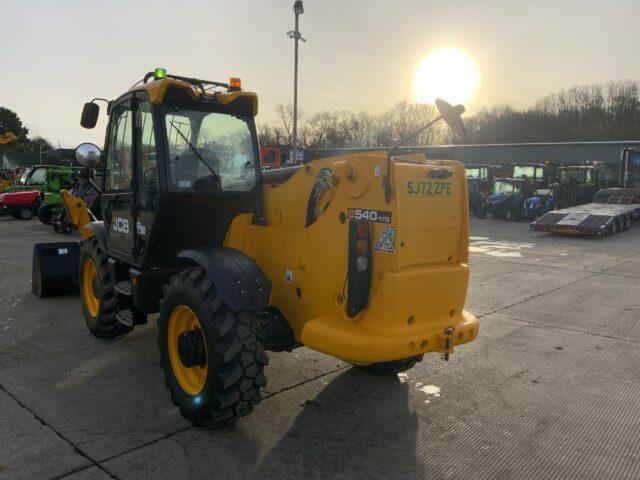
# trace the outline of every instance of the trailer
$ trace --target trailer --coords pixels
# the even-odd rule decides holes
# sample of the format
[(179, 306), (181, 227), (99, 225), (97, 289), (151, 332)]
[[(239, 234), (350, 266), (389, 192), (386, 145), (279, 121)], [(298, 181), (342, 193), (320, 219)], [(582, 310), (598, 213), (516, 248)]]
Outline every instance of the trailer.
[(624, 148), (621, 154), (621, 172), (619, 188), (607, 188), (597, 192), (593, 203), (552, 211), (531, 222), (530, 226), (531, 230), (578, 236), (599, 236), (612, 235), (629, 229), (632, 221), (640, 218), (640, 150), (633, 148)]
[(599, 236), (612, 235), (629, 229), (632, 221), (640, 218), (640, 203), (631, 203), (635, 197), (611, 197), (605, 202), (598, 202), (550, 212), (533, 221), (530, 225), (531, 230), (579, 236)]

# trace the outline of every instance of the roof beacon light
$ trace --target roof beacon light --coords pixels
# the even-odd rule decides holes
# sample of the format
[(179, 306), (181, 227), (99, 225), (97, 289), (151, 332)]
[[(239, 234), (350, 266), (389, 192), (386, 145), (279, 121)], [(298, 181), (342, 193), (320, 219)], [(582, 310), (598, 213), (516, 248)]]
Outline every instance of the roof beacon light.
[(229, 81), (229, 91), (237, 91), (241, 90), (241, 79), (236, 77), (232, 77)]
[(166, 79), (167, 77), (167, 73), (166, 69), (162, 68), (155, 68), (154, 73), (154, 80), (159, 80)]

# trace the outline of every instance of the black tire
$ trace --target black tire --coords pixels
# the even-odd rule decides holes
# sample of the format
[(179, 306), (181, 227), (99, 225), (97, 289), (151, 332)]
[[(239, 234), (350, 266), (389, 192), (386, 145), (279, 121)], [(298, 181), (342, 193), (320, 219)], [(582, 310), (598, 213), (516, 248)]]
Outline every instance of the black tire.
[(360, 366), (361, 369), (378, 376), (389, 375), (405, 372), (415, 366), (417, 362), (422, 361), (423, 355), (416, 356), (396, 361), (378, 363), (374, 363), (366, 366)]
[(625, 215), (623, 219), (622, 226), (623, 230), (627, 231), (628, 230), (630, 229), (630, 225), (631, 221), (630, 216), (626, 215)]
[(42, 223), (46, 225), (50, 225), (55, 215), (54, 210), (55, 205), (49, 204), (43, 204), (38, 211), (38, 218)]
[[(116, 318), (118, 303), (118, 296), (115, 289), (116, 281), (108, 265), (108, 256), (100, 247), (96, 237), (82, 241), (79, 258), (79, 281), (83, 312), (87, 326), (92, 334), (99, 338), (116, 338), (130, 332), (131, 328), (119, 322)], [(89, 259), (93, 262), (97, 272), (96, 283), (95, 287), (97, 291), (99, 300), (99, 307), (96, 315), (92, 315), (88, 306), (84, 286), (84, 265)]]
[[(192, 421), (193, 425), (215, 428), (231, 425), (240, 417), (247, 415), (260, 400), (260, 388), (267, 384), (263, 369), (269, 363), (263, 344), (263, 334), (256, 315), (249, 311), (233, 312), (218, 296), (215, 287), (206, 273), (200, 268), (192, 268), (173, 276), (164, 289), (158, 322), (158, 344), (160, 351), (160, 364), (164, 372), (165, 384), (170, 391), (173, 403), (178, 406), (183, 416)], [(207, 369), (200, 391), (190, 393), (181, 386), (172, 367), (169, 349), (169, 327), (172, 314), (178, 307), (188, 307), (195, 315), (200, 328), (199, 333), (204, 341), (205, 351), (201, 365), (206, 365)], [(176, 368), (188, 368), (178, 359), (181, 364)]]
[(28, 220), (32, 219), (33, 215), (33, 212), (31, 207), (22, 207), (17, 211), (17, 216), (16, 214), (15, 218), (21, 220)]
[(474, 215), (478, 218), (481, 219), (485, 219), (487, 216), (487, 205), (485, 201), (481, 201), (476, 204), (474, 211)]

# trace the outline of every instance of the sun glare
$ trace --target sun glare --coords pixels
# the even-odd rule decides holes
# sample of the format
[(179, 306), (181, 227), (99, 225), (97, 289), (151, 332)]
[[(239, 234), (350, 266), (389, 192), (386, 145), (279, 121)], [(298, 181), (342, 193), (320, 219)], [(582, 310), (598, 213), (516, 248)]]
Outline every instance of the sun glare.
[(465, 52), (457, 48), (448, 47), (435, 50), (422, 58), (415, 68), (413, 76), (413, 87), (415, 100), (422, 103), (433, 103), (436, 98), (441, 98), (453, 104), (468, 103), (473, 97), (479, 82), (479, 72), (475, 61)]

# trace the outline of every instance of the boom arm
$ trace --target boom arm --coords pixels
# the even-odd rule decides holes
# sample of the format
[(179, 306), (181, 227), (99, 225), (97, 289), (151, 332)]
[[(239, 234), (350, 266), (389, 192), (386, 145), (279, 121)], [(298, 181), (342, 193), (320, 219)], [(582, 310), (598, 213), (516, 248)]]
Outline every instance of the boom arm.
[(90, 223), (96, 220), (94, 216), (87, 207), (83, 199), (78, 197), (74, 197), (68, 190), (62, 190), (61, 192), (65, 205), (67, 211), (72, 224), (78, 228), (84, 240), (95, 236), (95, 234), (92, 230), (87, 227)]

